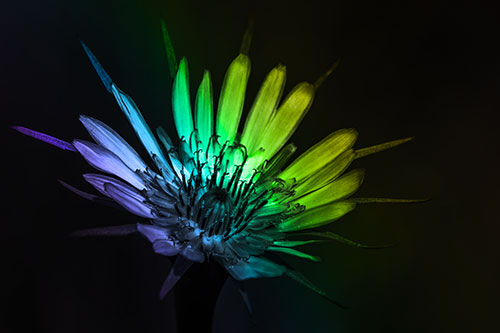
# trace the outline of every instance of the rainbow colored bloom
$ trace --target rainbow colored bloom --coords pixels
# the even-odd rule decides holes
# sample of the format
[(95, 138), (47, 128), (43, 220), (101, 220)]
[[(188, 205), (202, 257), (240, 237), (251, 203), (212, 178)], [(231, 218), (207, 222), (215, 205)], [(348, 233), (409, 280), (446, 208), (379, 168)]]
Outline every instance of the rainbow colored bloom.
[(269, 72), (252, 104), (241, 133), (238, 134), (250, 71), (250, 60), (248, 56), (249, 34), (245, 38), (243, 50), (230, 64), (224, 79), (216, 112), (214, 107), (211, 79), (206, 71), (193, 101), (189, 93), (188, 64), (185, 57), (177, 64), (168, 34), (164, 29), (168, 57), (173, 78), (172, 107), (179, 143), (175, 145), (164, 129), (158, 128), (155, 136), (132, 99), (117, 87), (88, 48), (83, 46), (106, 88), (115, 98), (153, 162), (148, 165), (131, 146), (111, 128), (97, 119), (82, 115), (80, 119), (94, 141), (76, 140), (69, 143), (20, 126), (15, 129), (64, 149), (78, 152), (93, 167), (103, 173), (91, 173), (82, 175), (102, 196), (86, 193), (64, 183), (66, 187), (91, 200), (119, 205), (142, 219), (137, 225), (119, 226), (81, 231), (80, 235), (141, 233), (150, 241), (155, 252), (167, 256), (178, 256), (161, 291), (162, 298), (191, 265), (212, 258), (220, 264), (237, 280), (287, 275), (332, 301), (325, 293), (296, 271), (265, 256), (272, 251), (319, 262), (319, 257), (297, 250), (301, 245), (326, 240), (334, 240), (361, 247), (367, 247), (328, 231), (318, 232), (313, 230), (337, 220), (354, 209), (359, 202), (412, 202), (408, 200), (366, 198), (351, 198), (363, 181), (364, 172), (360, 168), (346, 172), (354, 159), (409, 141), (404, 139), (359, 150), (353, 149), (358, 133), (353, 129), (339, 129), (290, 162), (297, 147), (288, 141), (311, 106), (316, 89), (333, 68), (313, 84), (306, 82), (299, 83), (282, 99), (287, 69), (280, 64)]

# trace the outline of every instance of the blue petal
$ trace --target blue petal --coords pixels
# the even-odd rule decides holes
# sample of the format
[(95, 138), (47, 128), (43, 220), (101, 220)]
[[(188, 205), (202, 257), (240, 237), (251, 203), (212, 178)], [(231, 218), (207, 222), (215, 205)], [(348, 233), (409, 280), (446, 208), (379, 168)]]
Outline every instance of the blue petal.
[(144, 189), (144, 185), (140, 177), (124, 164), (120, 158), (108, 150), (96, 144), (82, 140), (75, 140), (73, 143), (74, 146), (90, 165), (97, 169), (117, 176), (128, 182), (130, 184), (138, 189)]
[(83, 48), (90, 60), (93, 66), (107, 90), (111, 93), (111, 86), (113, 82), (109, 76), (103, 68), (95, 56), (86, 45), (82, 42), (81, 43)]
[(252, 278), (271, 277), (275, 277), (283, 275), (286, 271), (286, 267), (275, 263), (267, 259), (259, 257), (251, 257), (246, 261), (240, 260), (236, 265), (226, 266), (226, 268), (233, 278), (240, 280), (244, 280)]
[(171, 176), (174, 177), (171, 169), (168, 165), (162, 151), (149, 127), (143, 117), (138, 108), (131, 98), (120, 90), (116, 85), (112, 84), (112, 92), (116, 99), (120, 107), (129, 120), (139, 138), (142, 142), (149, 154), (158, 165), (159, 168), (171, 172)]

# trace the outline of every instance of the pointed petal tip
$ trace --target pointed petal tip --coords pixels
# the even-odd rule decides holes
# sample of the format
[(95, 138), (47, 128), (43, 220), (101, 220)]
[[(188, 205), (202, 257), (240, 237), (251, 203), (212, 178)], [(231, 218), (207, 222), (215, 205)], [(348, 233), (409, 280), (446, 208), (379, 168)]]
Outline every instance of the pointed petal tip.
[(327, 300), (331, 303), (345, 310), (345, 309), (349, 309), (348, 307), (336, 301), (332, 298), (325, 292), (310, 281), (307, 278), (297, 271), (290, 269), (285, 270), (285, 275), (313, 291)]
[(247, 55), (249, 54), (249, 52), (253, 35), (254, 27), (254, 19), (250, 18), (243, 37), (242, 43), (240, 49), (240, 53)]
[(401, 139), (391, 141), (376, 145), (356, 150), (355, 152), (356, 154), (355, 158), (357, 159), (363, 157), (376, 153), (395, 147), (410, 141), (414, 139), (415, 137), (413, 136)]
[(338, 58), (334, 63), (329, 69), (314, 82), (314, 88), (317, 90), (331, 74), (335, 69), (339, 66), (341, 58)]
[(81, 44), (84, 50), (92, 64), (98, 75), (101, 80), (109, 93), (112, 93), (112, 89), (111, 89), (113, 82), (110, 77), (104, 69), (100, 63), (97, 58), (93, 53), (86, 45), (83, 41), (80, 41)]
[(361, 204), (376, 203), (402, 204), (424, 203), (432, 200), (432, 198), (414, 199), (404, 199), (382, 198), (363, 198), (359, 197), (361, 198), (351, 198), (347, 200), (350, 201)]
[(167, 57), (167, 61), (169, 66), (170, 77), (174, 78), (178, 69), (178, 65), (175, 54), (172, 42), (164, 21), (162, 18), (160, 21), (163, 36), (165, 49)]

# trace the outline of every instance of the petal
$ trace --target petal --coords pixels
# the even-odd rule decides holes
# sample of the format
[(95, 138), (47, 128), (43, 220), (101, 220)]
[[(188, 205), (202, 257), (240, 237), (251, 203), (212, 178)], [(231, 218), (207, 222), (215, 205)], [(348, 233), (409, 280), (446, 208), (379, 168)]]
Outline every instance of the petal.
[(176, 76), (175, 75), (177, 71), (177, 63), (175, 54), (171, 40), (167, 29), (163, 20), (161, 20), (161, 25), (165, 48), (167, 57), (167, 61), (169, 66), (169, 71), (172, 78)]
[(353, 149), (349, 149), (343, 153), (321, 169), (316, 171), (314, 174), (307, 178), (302, 182), (297, 185), (294, 189), (298, 195), (302, 196), (303, 195), (311, 192), (322, 187), (327, 184), (333, 181), (345, 171), (354, 159), (355, 154)]
[(208, 71), (205, 71), (202, 81), (200, 85), (196, 96), (195, 109), (195, 114), (196, 128), (198, 132), (199, 138), (201, 142), (203, 150), (206, 151), (209, 143), (209, 140), (213, 133), (213, 110), (212, 89), (210, 75)]
[(354, 209), (357, 204), (350, 202), (342, 201), (312, 209), (307, 209), (302, 213), (278, 225), (279, 230), (286, 232), (313, 228), (325, 225), (338, 219)]
[(174, 242), (169, 240), (157, 240), (153, 242), (153, 248), (156, 253), (167, 256), (171, 256), (176, 255), (179, 253), (179, 249), (175, 246)]
[(364, 171), (361, 169), (357, 169), (350, 172), (338, 179), (309, 194), (297, 199), (297, 202), (309, 209), (320, 206), (338, 200), (343, 199), (353, 194), (360, 186), (364, 177)]
[(243, 108), (247, 82), (250, 72), (250, 59), (245, 54), (239, 54), (230, 65), (226, 73), (222, 87), (218, 106), (216, 128), (217, 133), (220, 137), (220, 141), (223, 145), (227, 141), (233, 141), (236, 136)]
[(356, 150), (356, 158), (359, 158), (372, 154), (388, 149), (392, 148), (407, 142), (413, 139), (414, 139), (414, 137), (410, 137), (408, 138), (400, 139), (373, 146), (364, 148), (362, 149)]
[[(269, 179), (279, 173), (283, 167), (288, 161), (295, 152), (297, 148), (294, 144), (289, 144), (284, 147), (276, 154), (275, 154), (265, 166), (262, 174), (259, 179), (264, 180)], [(253, 168), (257, 166), (257, 165), (251, 167)]]
[(104, 186), (107, 183), (115, 184), (119, 184), (119, 186), (124, 186), (124, 183), (112, 177), (100, 174), (90, 173), (86, 173), (88, 174), (83, 174), (83, 178), (95, 188), (96, 190), (105, 195), (107, 195)]
[(130, 97), (124, 93), (114, 84), (112, 84), (111, 90), (120, 107), (129, 120), (137, 135), (143, 144), (149, 154), (158, 165), (159, 168), (166, 170), (170, 170), (159, 145), (150, 129), (136, 105)]
[(174, 119), (179, 138), (183, 138), (188, 141), (193, 131), (193, 122), (190, 99), (189, 88), (189, 76), (187, 60), (185, 57), (181, 59), (177, 73), (173, 83), (172, 94), (172, 102)]
[(162, 299), (167, 295), (170, 290), (174, 287), (177, 282), (182, 276), (191, 266), (193, 262), (186, 259), (182, 256), (177, 256), (176, 260), (168, 275), (161, 288), (159, 297)]
[(111, 79), (104, 69), (103, 68), (95, 56), (82, 41), (81, 43), (83, 48), (90, 60), (99, 77), (108, 91), (108, 92), (112, 93), (111, 88), (111, 87), (113, 83)]
[(71, 236), (81, 237), (98, 236), (109, 236), (113, 237), (118, 236), (124, 236), (132, 234), (137, 233), (137, 229), (135, 224), (129, 224), (125, 225), (118, 226), (102, 227), (88, 229), (80, 230), (71, 233)]
[(247, 118), (243, 132), (241, 142), (247, 149), (250, 156), (260, 147), (256, 146), (260, 139), (261, 135), (274, 113), (282, 95), (286, 79), (286, 68), (282, 65), (278, 65), (269, 73), (264, 81), (254, 102)]
[[(294, 234), (294, 236), (300, 235), (301, 236), (308, 236), (324, 238), (327, 240), (331, 240), (348, 245), (360, 248), (369, 249), (381, 249), (395, 246), (393, 244), (371, 245), (367, 245), (356, 242), (346, 238), (338, 234), (326, 231), (327, 232), (302, 232), (299, 234)], [(317, 242), (321, 240), (312, 240), (310, 241), (301, 241), (304, 242)], [(296, 242), (301, 242), (300, 240)]]
[(314, 95), (314, 86), (306, 82), (300, 83), (291, 91), (268, 124), (263, 132), (256, 147), (262, 147), (265, 151), (265, 158), (269, 159), (284, 145), (294, 132), (310, 107), (312, 103)]
[(137, 223), (137, 230), (143, 235), (152, 243), (153, 243), (160, 240), (168, 240), (168, 233), (166, 229), (153, 225), (146, 224), (142, 223)]
[(205, 257), (202, 251), (198, 250), (199, 249), (192, 248), (188, 246), (181, 251), (181, 255), (185, 257), (189, 260), (195, 262), (201, 263), (204, 261)]
[(75, 147), (90, 165), (99, 170), (116, 175), (126, 181), (133, 186), (139, 189), (143, 189), (144, 185), (140, 177), (129, 168), (113, 153), (99, 145), (82, 140), (75, 140), (73, 144)]
[(63, 186), (71, 191), (76, 194), (88, 200), (114, 208), (122, 208), (112, 200), (106, 197), (103, 197), (85, 192), (78, 189), (70, 185), (63, 181), (59, 180), (59, 181)]
[(96, 142), (116, 155), (132, 170), (139, 170), (143, 171), (146, 170), (147, 166), (142, 160), (134, 149), (121, 137), (112, 129), (102, 122), (96, 119), (82, 115), (81, 114), (80, 120), (83, 124), (89, 133)]
[(60, 139), (58, 139), (49, 135), (29, 129), (24, 127), (18, 126), (13, 126), (12, 128), (17, 131), (21, 133), (32, 137), (50, 144), (64, 150), (75, 151), (76, 151), (72, 144)]
[(159, 167), (165, 170), (169, 168), (167, 165), (161, 150), (152, 133), (145, 121), (142, 115), (133, 101), (129, 96), (124, 93), (113, 83), (111, 79), (92, 52), (82, 43), (82, 45), (97, 73), (108, 91), (113, 94), (123, 112), (124, 112), (134, 129), (137, 135), (142, 142), (151, 157), (156, 156), (158, 157), (154, 160), (160, 164)]
[(278, 246), (289, 247), (293, 247), (307, 244), (319, 242), (319, 240), (308, 240), (306, 241), (274, 241), (273, 244)]
[(143, 203), (144, 199), (132, 188), (127, 186), (123, 186), (121, 187), (115, 184), (109, 183), (105, 183), (104, 186), (106, 192), (108, 196), (112, 198), (118, 203), (133, 214), (146, 218), (152, 218), (156, 217), (152, 214), (151, 208)]
[(164, 146), (167, 151), (169, 160), (172, 166), (167, 170), (163, 170), (168, 172), (174, 169), (175, 173), (171, 172), (167, 174), (163, 173), (164, 176), (169, 182), (174, 179), (174, 176), (177, 176), (180, 180), (182, 177), (183, 164), (179, 160), (174, 147), (172, 143), (170, 138), (166, 132), (162, 127), (157, 127), (157, 134), (161, 142)]
[(252, 278), (271, 277), (275, 277), (280, 276), (285, 273), (286, 267), (275, 263), (265, 258), (259, 257), (250, 257), (248, 261), (240, 260), (237, 264), (233, 265), (226, 266), (226, 268), (233, 278), (237, 280), (244, 280)]
[(285, 179), (295, 178), (299, 182), (309, 177), (333, 160), (343, 152), (352, 147), (357, 137), (357, 132), (353, 129), (341, 129), (331, 134), (308, 150), (300, 156), (287, 168), (279, 175), (280, 178)]
[(348, 307), (346, 307), (334, 300), (325, 292), (318, 287), (310, 281), (300, 273), (296, 271), (288, 269), (285, 273), (289, 277), (313, 291), (326, 299), (332, 303), (340, 307), (341, 308), (345, 309)]
[(422, 199), (411, 199), (389, 198), (364, 198), (358, 197), (356, 198), (350, 198), (349, 201), (362, 204), (377, 203), (401, 204), (422, 203), (430, 200), (432, 200), (428, 198)]
[(308, 254), (297, 250), (285, 247), (275, 247), (272, 246), (268, 247), (269, 252), (270, 251), (281, 252), (291, 255), (311, 260), (317, 262), (322, 261), (319, 257)]

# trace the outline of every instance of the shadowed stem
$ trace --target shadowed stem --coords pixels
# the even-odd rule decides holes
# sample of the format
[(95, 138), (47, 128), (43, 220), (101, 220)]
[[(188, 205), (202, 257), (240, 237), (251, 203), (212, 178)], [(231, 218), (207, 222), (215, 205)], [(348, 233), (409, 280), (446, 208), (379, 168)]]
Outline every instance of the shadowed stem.
[(212, 332), (213, 317), (218, 296), (224, 284), (227, 277), (227, 272), (218, 264), (214, 262), (208, 263), (194, 264), (179, 281), (174, 289), (175, 294), (177, 333), (200, 332)]

